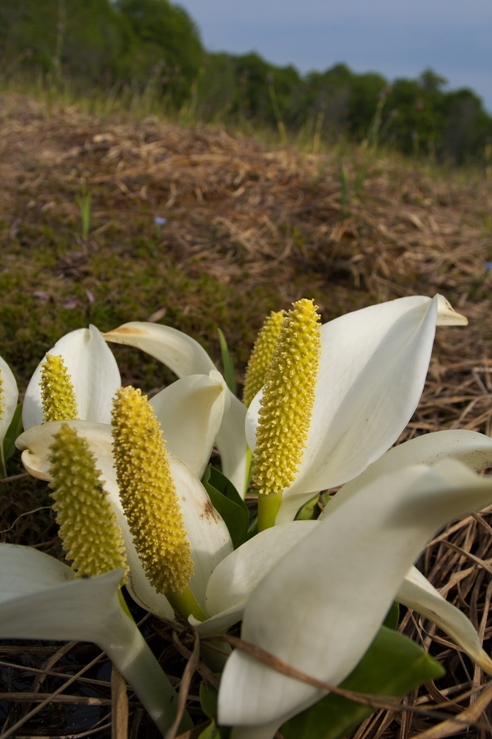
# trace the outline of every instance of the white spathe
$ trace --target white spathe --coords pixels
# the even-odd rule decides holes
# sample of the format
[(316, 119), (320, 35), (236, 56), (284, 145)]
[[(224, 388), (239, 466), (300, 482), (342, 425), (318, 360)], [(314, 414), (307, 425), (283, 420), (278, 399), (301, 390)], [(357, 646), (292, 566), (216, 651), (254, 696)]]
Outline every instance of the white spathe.
[(321, 521), (360, 489), (375, 481), (380, 477), (396, 471), (401, 468), (417, 464), (434, 465), (444, 459), (453, 459), (461, 462), (476, 472), (492, 465), (492, 438), (478, 432), (461, 429), (450, 429), (421, 435), (390, 449), (374, 462), (362, 473), (342, 486), (320, 515)]
[[(316, 492), (343, 484), (359, 475), (394, 443), (412, 416), (421, 396), (430, 360), (436, 325), (464, 325), (467, 319), (453, 311), (442, 296), (436, 295), (433, 299), (421, 296), (403, 298), (362, 309), (342, 316), (322, 326), (321, 331), (322, 350), (310, 431), (297, 476), (291, 486), (285, 490), (277, 518), (277, 524), (292, 520), (300, 507)], [(261, 395), (261, 390), (248, 408), (246, 422), (246, 435), (251, 449), (255, 447)]]
[[(189, 584), (203, 609), (211, 618), (202, 623), (192, 621), (202, 635), (217, 633), (242, 619), (246, 603), (252, 591), (291, 550), (299, 542), (321, 526), (320, 521), (298, 521), (276, 526), (259, 534), (234, 551), (223, 521), (214, 510), (202, 486), (182, 462), (170, 455), (171, 466), (191, 543), (196, 573)], [(117, 514), (119, 524), (123, 532), (130, 569), (128, 587), (134, 598), (145, 608), (157, 614), (171, 617), (173, 612), (166, 598), (150, 585), (137, 555), (120, 502), (113, 464), (110, 429), (106, 426), (84, 422), (68, 422), (87, 440), (94, 455)], [(443, 431), (413, 440), (384, 455), (393, 459), (396, 451), (403, 460), (411, 459), (412, 463), (434, 462), (444, 455), (455, 456), (476, 469), (492, 462), (492, 440), (474, 432), (464, 431)], [(433, 587), (423, 578), (424, 584), (415, 582), (415, 575), (411, 572), (405, 575), (411, 586), (402, 596), (402, 602), (435, 621), (476, 661), (490, 673), (490, 662), (481, 648), (475, 631), (464, 615), (437, 595), (429, 606), (429, 591)], [(61, 421), (32, 428), (18, 439), (25, 466), (34, 476), (49, 480), (49, 447)], [(342, 488), (324, 511), (336, 511), (336, 500), (345, 500)], [(393, 471), (394, 462), (387, 466)], [(400, 601), (400, 590), (395, 598)], [(435, 609), (433, 617), (429, 608)]]
[(399, 589), (396, 599), (400, 603), (413, 609), (437, 625), (455, 641), (481, 668), (487, 675), (492, 675), (492, 661), (481, 645), (476, 630), (466, 616), (458, 609), (446, 601), (424, 576), (420, 571), (413, 566), (406, 575)]
[[(317, 521), (297, 521), (277, 525), (260, 533), (220, 562), (211, 575), (206, 590), (206, 609), (211, 618), (202, 624), (196, 624), (197, 629), (204, 635), (212, 634), (221, 627), (228, 626), (241, 619), (250, 594), (261, 581), (290, 551), (296, 544), (310, 534), (328, 516), (360, 489), (375, 482), (378, 478), (410, 465), (424, 464), (433, 465), (445, 458), (458, 460), (476, 472), (492, 464), (492, 439), (476, 432), (461, 430), (447, 430), (418, 437), (388, 451), (356, 479), (344, 485), (330, 501)], [(406, 574), (395, 599), (436, 623), (488, 674), (492, 674), (492, 662), (481, 647), (476, 631), (466, 616), (451, 604), (447, 603), (420, 572), (412, 567)]]
[(184, 462), (200, 480), (209, 462), (215, 439), (219, 431), (228, 402), (227, 386), (221, 374), (215, 370), (211, 370), (209, 374), (192, 375), (186, 376), (173, 383), (150, 399), (150, 403), (162, 428), (162, 433), (169, 451)]
[[(289, 522), (266, 530), (251, 539), (220, 562), (210, 577), (206, 593), (206, 609), (211, 618), (203, 623), (193, 622), (198, 631), (204, 636), (213, 634), (242, 619), (248, 598), (255, 588), (291, 550), (296, 544), (308, 536), (322, 523), (318, 520)], [(492, 661), (481, 646), (477, 632), (469, 620), (458, 608), (447, 602), (420, 572), (412, 566), (405, 576), (395, 597), (396, 601), (411, 608), (438, 625), (446, 633), (488, 674), (492, 674)]]
[(0, 473), (5, 472), (4, 468), (5, 464), (3, 454), (3, 442), (11, 422), (17, 406), (18, 398), (18, 387), (14, 376), (10, 368), (3, 358), (0, 356), (0, 378), (2, 381), (0, 401), (0, 405), (3, 407), (3, 411), (0, 415)]
[[(157, 592), (147, 579), (136, 550), (121, 503), (112, 449), (112, 426), (84, 421), (64, 421), (47, 423), (32, 427), (18, 438), (16, 444), (21, 451), (23, 464), (29, 473), (41, 479), (50, 480), (50, 447), (56, 434), (64, 423), (75, 429), (87, 442), (117, 515), (118, 523), (122, 530), (130, 572), (127, 586), (134, 599), (145, 608), (158, 615), (172, 617), (173, 610), (164, 595)], [(194, 569), (190, 587), (201, 606), (205, 608), (205, 591), (210, 575), (220, 561), (233, 550), (232, 541), (224, 521), (213, 507), (203, 485), (185, 463), (168, 450), (169, 462), (190, 542)], [(217, 394), (215, 381), (206, 384), (207, 377), (199, 380), (202, 392), (197, 394), (197, 387), (192, 383), (189, 389), (195, 399), (195, 415), (199, 416), (199, 411), (215, 413)], [(179, 382), (178, 394), (185, 396), (190, 377)], [(193, 461), (200, 467), (201, 463), (194, 450), (190, 450)], [(203, 452), (209, 456), (211, 449), (207, 448)]]
[[(458, 515), (492, 502), (492, 480), (478, 476), (460, 462), (444, 460), (432, 467), (417, 465), (398, 470), (363, 487), (332, 513), (281, 560), (252, 593), (246, 605), (241, 636), (309, 675), (332, 684), (339, 684), (353, 669), (369, 646), (412, 563), (436, 529)], [(229, 659), (222, 677), (219, 695), (219, 723), (244, 727), (233, 735), (244, 739), (271, 737), (283, 722), (322, 697), (322, 691), (287, 677), (236, 650)]]
[[(127, 680), (163, 733), (170, 727), (176, 715), (177, 695), (134, 622), (122, 607), (119, 585), (124, 570), (114, 570), (98, 577), (76, 579), (71, 569), (54, 558), (28, 547), (0, 543), (0, 639), (40, 639), (60, 641), (81, 640), (93, 642), (103, 650)], [(185, 718), (183, 728), (191, 726)]]
[[(116, 391), (121, 385), (120, 373), (114, 357), (98, 329), (94, 325), (88, 328), (75, 330), (62, 337), (48, 353), (63, 358), (74, 387), (78, 408), (78, 417), (83, 420), (110, 424), (112, 399)], [(27, 387), (23, 408), (23, 427), (27, 429), (44, 421), (40, 389), (41, 366), (46, 359), (46, 355), (36, 369)]]
[[(215, 364), (201, 345), (183, 332), (164, 325), (145, 322), (130, 322), (102, 335), (109, 342), (133, 346), (156, 358), (168, 367), (179, 377), (195, 374), (209, 375), (212, 370), (216, 370)], [(235, 486), (241, 496), (245, 495), (248, 466), (246, 451), (247, 447), (244, 431), (246, 408), (230, 390), (226, 389), (227, 401), (222, 423), (216, 437), (216, 443), (221, 455), (222, 471)]]

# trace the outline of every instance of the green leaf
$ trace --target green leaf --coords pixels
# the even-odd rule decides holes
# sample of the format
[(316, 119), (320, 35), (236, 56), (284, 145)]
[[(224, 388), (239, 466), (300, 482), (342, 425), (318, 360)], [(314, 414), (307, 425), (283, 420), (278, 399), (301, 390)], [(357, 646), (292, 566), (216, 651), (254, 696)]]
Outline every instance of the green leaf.
[(251, 521), (247, 532), (247, 536), (246, 539), (248, 540), (252, 538), (258, 534), (258, 518), (256, 515)]
[(236, 388), (234, 367), (232, 359), (230, 355), (225, 337), (221, 329), (217, 328), (218, 333), (222, 358), (222, 362), (224, 370), (224, 377), (228, 387), (235, 396), (236, 393)]
[(396, 631), (398, 627), (400, 611), (399, 604), (394, 600), (383, 622), (383, 625), (388, 628)]
[(22, 431), (22, 404), (19, 404), (16, 409), (3, 441), (3, 450), (5, 463), (15, 452), (15, 441)]
[[(408, 638), (392, 630), (382, 626), (363, 658), (349, 676), (341, 683), (340, 687), (360, 692), (395, 697), (400, 697), (414, 688), (428, 681), (442, 676), (445, 672), (441, 665)], [(342, 739), (372, 713), (373, 709), (337, 695), (329, 694), (314, 705), (288, 721), (280, 730), (285, 739)]]
[(201, 707), (203, 711), (208, 718), (215, 719), (217, 716), (217, 711), (218, 691), (210, 684), (204, 681), (200, 682), (199, 694)]
[(210, 725), (199, 735), (199, 739), (227, 739), (230, 732), (230, 727), (217, 727), (216, 723), (217, 711), (218, 691), (211, 685), (202, 680), (199, 691), (201, 707), (206, 716), (212, 720)]
[(214, 488), (225, 496), (225, 497), (239, 506), (249, 518), (249, 511), (244, 501), (239, 494), (231, 481), (218, 469), (210, 465), (208, 469), (209, 474), (207, 480)]
[(228, 528), (235, 549), (246, 540), (249, 522), (249, 512), (247, 507), (239, 495), (231, 482), (217, 469), (209, 465), (202, 479), (202, 483), (207, 491), (212, 503), (224, 520)]
[(221, 739), (221, 735), (219, 730), (214, 720), (212, 719), (211, 723), (199, 734), (198, 739)]
[(318, 518), (321, 512), (321, 509), (318, 504), (319, 498), (319, 494), (317, 493), (300, 508), (295, 516), (295, 520), (314, 520)]

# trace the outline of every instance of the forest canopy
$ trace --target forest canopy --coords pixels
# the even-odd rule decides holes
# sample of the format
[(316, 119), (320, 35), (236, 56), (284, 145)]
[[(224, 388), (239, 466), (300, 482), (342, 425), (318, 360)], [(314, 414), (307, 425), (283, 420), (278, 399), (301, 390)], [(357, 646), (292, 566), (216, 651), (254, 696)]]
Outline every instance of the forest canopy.
[(197, 25), (183, 8), (166, 0), (19, 0), (0, 0), (0, 57), (4, 79), (29, 74), (52, 82), (67, 81), (77, 90), (86, 93), (90, 90), (139, 93), (151, 89), (154, 97), (167, 109), (190, 105), (199, 120), (236, 124), (246, 121), (322, 138), (330, 142), (344, 136), (359, 142), (382, 143), (408, 154), (429, 156), (458, 163), (480, 162), (491, 157), (492, 137), (492, 118), (484, 109), (481, 99), (471, 89), (447, 90), (445, 79), (431, 69), (425, 69), (418, 79), (397, 79), (390, 83), (380, 74), (373, 72), (358, 74), (341, 62), (322, 72), (314, 71), (302, 76), (293, 65), (282, 67), (271, 64), (254, 52), (242, 55), (206, 52)]

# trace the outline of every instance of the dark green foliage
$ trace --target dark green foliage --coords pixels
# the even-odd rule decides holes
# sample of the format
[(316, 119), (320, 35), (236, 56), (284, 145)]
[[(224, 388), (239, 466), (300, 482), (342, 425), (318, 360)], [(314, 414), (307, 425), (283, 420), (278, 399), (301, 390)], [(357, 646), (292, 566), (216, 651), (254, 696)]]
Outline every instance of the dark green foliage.
[(249, 512), (246, 505), (232, 484), (220, 471), (209, 465), (202, 479), (202, 483), (207, 491), (212, 502), (215, 508), (223, 518), (228, 528), (234, 547), (237, 548), (246, 541), (249, 522)]
[(347, 127), (349, 111), (349, 103), (354, 76), (347, 66), (343, 64), (338, 64), (324, 72), (310, 72), (306, 77), (303, 84), (292, 97), (288, 113), (289, 117), (288, 122), (292, 125), (307, 125), (311, 120), (318, 121), (319, 126), (326, 134), (338, 130), (343, 130)]
[(234, 58), (228, 53), (210, 53), (205, 55), (201, 72), (197, 80), (198, 106), (198, 114), (207, 121), (228, 117), (236, 103), (235, 98), (237, 86)]
[(114, 8), (108, 0), (21, 0), (13, 3), (9, 0), (0, 0), (0, 54), (9, 65), (22, 64), (57, 77), (64, 72), (76, 77), (82, 76), (88, 82), (94, 82), (102, 77), (110, 80), (117, 75), (123, 59), (129, 53), (131, 44), (131, 30), (125, 20)]
[(296, 93), (303, 83), (299, 74), (293, 66), (277, 67), (267, 62), (255, 53), (237, 56), (222, 53), (207, 55), (204, 72), (199, 83), (199, 105), (212, 113), (211, 117), (218, 112), (226, 111), (230, 115), (238, 119), (255, 119), (274, 125), (283, 120), (288, 112)]
[(481, 101), (473, 92), (467, 89), (445, 92), (441, 88), (446, 81), (430, 70), (426, 70), (418, 80), (398, 79), (392, 86), (386, 99), (382, 125), (386, 128), (388, 141), (406, 154), (421, 154), (435, 156), (441, 160), (451, 160), (459, 164), (483, 158), (485, 145), (492, 132), (492, 120), (483, 109)]
[(432, 142), (436, 141), (441, 119), (439, 103), (443, 93), (430, 91), (414, 80), (398, 79), (393, 85), (386, 101), (386, 116), (391, 115), (393, 120), (389, 129), (389, 139), (398, 143), (398, 148), (409, 154), (423, 152), (427, 153)]
[(188, 93), (192, 84), (198, 73), (203, 57), (203, 49), (197, 27), (184, 9), (165, 0), (118, 0), (116, 7), (131, 26), (135, 39), (135, 52), (132, 62), (131, 71), (137, 79), (144, 81), (154, 74), (158, 76), (163, 92), (170, 92), (179, 97), (184, 97)]
[[(22, 62), (40, 66), (44, 69), (48, 69), (52, 63), (56, 48), (56, 17), (54, 3), (44, 3), (37, 5), (36, 0), (26, 0), (14, 3), (7, 0), (0, 0), (0, 52), (4, 60), (4, 65), (8, 72)], [(35, 16), (36, 22), (32, 22)]]
[(442, 142), (443, 149), (459, 164), (464, 163), (472, 158), (477, 151), (483, 151), (485, 142), (490, 141), (492, 137), (492, 120), (483, 109), (480, 99), (471, 91), (465, 88), (447, 94), (443, 102), (443, 119)]
[(17, 406), (3, 441), (3, 458), (6, 463), (16, 451), (15, 441), (22, 431), (22, 403)]
[(345, 135), (356, 141), (390, 146), (410, 155), (421, 155), (461, 164), (484, 161), (485, 145), (492, 135), (492, 119), (484, 110), (480, 99), (472, 92), (466, 89), (450, 92), (442, 91), (446, 80), (431, 70), (425, 70), (418, 80), (398, 79), (392, 85), (378, 73), (355, 74), (345, 64), (338, 64), (324, 72), (311, 72), (302, 79), (294, 67), (274, 67), (255, 53), (239, 56), (220, 54), (207, 54), (196, 89), (196, 111), (203, 120), (251, 121), (272, 126), (281, 124), (295, 134), (301, 129), (319, 133), (326, 141)]
[(116, 84), (146, 87), (151, 83), (159, 88), (161, 95), (166, 95), (178, 102), (185, 98), (202, 62), (203, 50), (197, 28), (185, 10), (164, 0), (122, 0), (114, 6), (109, 0), (18, 0), (14, 3), (9, 0), (0, 0), (0, 56), (7, 72), (26, 68), (48, 75), (55, 81), (68, 77), (77, 86), (87, 87), (96, 84), (110, 87)]
[(373, 73), (358, 75), (353, 75), (350, 91), (349, 106), (349, 127), (351, 132), (359, 139), (363, 139), (370, 127), (377, 110), (378, 104), (381, 100), (388, 85), (387, 81), (381, 75)]
[(443, 77), (435, 73), (431, 68), (425, 69), (420, 76), (420, 83), (423, 88), (431, 92), (435, 92), (441, 89), (448, 81)]

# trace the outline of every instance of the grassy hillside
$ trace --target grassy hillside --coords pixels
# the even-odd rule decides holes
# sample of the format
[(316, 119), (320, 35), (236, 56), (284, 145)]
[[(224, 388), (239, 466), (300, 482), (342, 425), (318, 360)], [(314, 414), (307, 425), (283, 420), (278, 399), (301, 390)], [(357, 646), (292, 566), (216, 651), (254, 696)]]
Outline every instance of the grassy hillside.
[[(0, 276), (0, 344), (4, 355), (25, 382), (42, 352), (63, 332), (92, 322), (104, 331), (126, 320), (157, 320), (190, 332), (218, 357), (217, 327), (224, 329), (240, 372), (265, 314), (307, 294), (317, 299), (325, 320), (370, 303), (414, 293), (442, 293), (470, 317), (471, 328), (459, 337), (480, 358), (491, 333), (487, 323), (491, 277), (484, 264), (492, 259), (491, 212), (492, 183), (480, 173), (431, 169), (410, 161), (357, 149), (339, 149), (313, 154), (289, 148), (268, 148), (260, 141), (231, 134), (222, 129), (186, 128), (154, 118), (122, 122), (115, 117), (98, 118), (17, 95), (3, 94), (0, 111), (1, 150), (0, 237), (3, 267)], [(157, 384), (158, 378), (149, 367), (149, 380)]]

